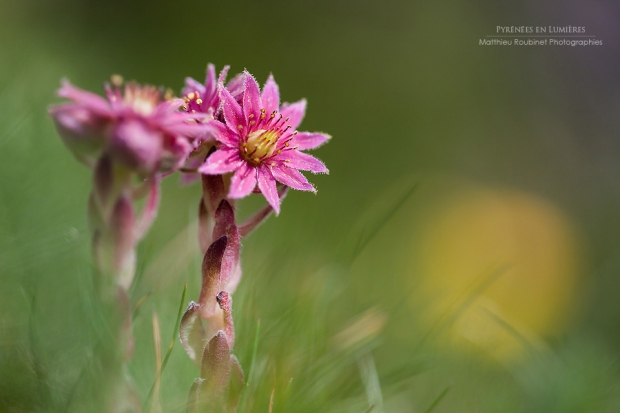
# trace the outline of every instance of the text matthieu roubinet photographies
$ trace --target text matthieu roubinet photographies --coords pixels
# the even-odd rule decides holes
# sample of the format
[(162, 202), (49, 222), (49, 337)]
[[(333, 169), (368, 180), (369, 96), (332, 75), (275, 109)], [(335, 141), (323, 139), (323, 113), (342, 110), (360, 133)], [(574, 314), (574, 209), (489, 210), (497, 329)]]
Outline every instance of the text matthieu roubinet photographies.
[(494, 35), (488, 35), (484, 38), (479, 40), (479, 46), (602, 46), (603, 42), (594, 35), (586, 33), (586, 26), (496, 26), (496, 30)]

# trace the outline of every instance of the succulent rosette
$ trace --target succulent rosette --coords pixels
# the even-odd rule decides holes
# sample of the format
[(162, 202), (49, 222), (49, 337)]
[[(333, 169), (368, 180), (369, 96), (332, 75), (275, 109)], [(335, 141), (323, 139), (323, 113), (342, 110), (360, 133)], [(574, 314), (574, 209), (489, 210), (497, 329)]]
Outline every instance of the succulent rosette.
[(92, 166), (103, 154), (108, 155), (115, 162), (143, 176), (148, 176), (160, 172), (170, 172), (176, 169), (185, 161), (193, 146), (192, 141), (208, 136), (209, 128), (208, 123), (204, 122), (205, 114), (189, 113), (179, 110), (184, 104), (183, 99), (169, 98), (165, 99), (161, 89), (148, 85), (142, 85), (132, 82), (122, 85), (122, 79), (113, 76), (112, 84), (105, 84), (106, 98), (78, 88), (64, 80), (57, 95), (71, 101), (52, 106), (49, 111), (64, 142), (79, 160)]
[(243, 198), (253, 192), (257, 186), (277, 214), (280, 209), (280, 201), (277, 189), (277, 182), (298, 190), (316, 192), (315, 188), (299, 171), (309, 171), (313, 173), (328, 173), (328, 170), (320, 160), (301, 151), (315, 148), (330, 140), (330, 135), (317, 132), (300, 132), (296, 130), (305, 115), (306, 103), (304, 99), (291, 104), (280, 104), (279, 87), (270, 75), (261, 92), (258, 84), (252, 75), (245, 71), (242, 75), (243, 85), (240, 103), (228, 87), (224, 87), (220, 82), (218, 87), (222, 110), (222, 119), (216, 119), (210, 123), (213, 135), (218, 142), (218, 150), (208, 157), (198, 171), (204, 174), (215, 175), (233, 173), (227, 197), (233, 199)]

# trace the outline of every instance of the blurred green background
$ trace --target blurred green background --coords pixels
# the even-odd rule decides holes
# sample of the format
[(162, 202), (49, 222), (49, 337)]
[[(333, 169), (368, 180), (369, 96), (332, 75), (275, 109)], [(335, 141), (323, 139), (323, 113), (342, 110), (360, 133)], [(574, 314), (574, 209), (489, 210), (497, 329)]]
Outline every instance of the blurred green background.
[[(286, 197), (280, 217), (270, 219), (243, 243), (244, 277), (234, 299), (237, 339), (235, 352), (248, 373), (257, 321), (261, 322), (254, 376), (248, 388), (244, 412), (267, 412), (273, 394), (273, 411), (295, 411), (382, 412), (620, 412), (620, 378), (616, 364), (620, 351), (620, 184), (619, 5), (613, 1), (433, 2), (411, 1), (182, 2), (150, 1), (0, 0), (0, 401), (1, 412), (79, 411), (95, 343), (105, 337), (105, 321), (98, 318), (94, 299), (85, 208), (91, 173), (66, 152), (46, 112), (62, 77), (97, 94), (111, 74), (180, 90), (186, 75), (203, 80), (206, 64), (231, 65), (233, 74), (247, 68), (261, 83), (273, 72), (284, 101), (309, 100), (308, 111), (300, 130), (329, 132), (334, 140), (313, 153), (327, 164), (331, 174), (311, 177), (319, 195), (295, 192)], [(129, 369), (141, 398), (148, 393), (156, 372), (151, 315), (159, 317), (164, 349), (169, 344), (184, 283), (188, 282), (188, 300), (198, 297), (200, 257), (195, 244), (195, 216), (199, 186), (181, 187), (175, 176), (165, 179), (159, 218), (139, 249), (138, 279), (131, 295), (134, 303), (147, 296), (135, 314), (136, 350)], [(477, 42), (500, 26), (582, 26), (604, 42), (601, 47), (483, 47)], [(160, 411), (183, 411), (188, 389), (198, 372), (177, 344), (161, 380)], [(258, 197), (240, 202), (240, 216), (248, 215), (265, 201)]]

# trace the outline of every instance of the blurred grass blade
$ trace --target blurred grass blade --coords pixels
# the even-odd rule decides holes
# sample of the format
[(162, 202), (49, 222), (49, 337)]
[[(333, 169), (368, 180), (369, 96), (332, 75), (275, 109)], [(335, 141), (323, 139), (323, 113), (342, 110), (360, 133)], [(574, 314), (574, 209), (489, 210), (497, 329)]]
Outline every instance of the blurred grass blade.
[(447, 386), (438, 396), (434, 401), (424, 413), (431, 413), (435, 408), (443, 399), (451, 389), (452, 388), (451, 386)]
[(416, 347), (416, 352), (422, 347), (429, 338), (443, 327), (451, 324), (468, 308), (472, 305), (474, 301), (502, 275), (506, 272), (509, 267), (508, 265), (504, 265), (486, 275), (481, 276), (473, 283), (471, 288), (467, 289), (461, 296), (457, 297), (451, 305), (438, 317), (437, 321), (433, 324), (422, 338)]
[(407, 190), (399, 197), (397, 201), (374, 222), (371, 222), (364, 226), (357, 240), (357, 242), (349, 260), (350, 263), (353, 263), (359, 255), (366, 247), (371, 240), (375, 237), (380, 230), (394, 215), (416, 190), (418, 186), (417, 181), (409, 186)]
[(159, 404), (160, 379), (161, 375), (159, 373), (161, 370), (162, 365), (161, 362), (161, 333), (159, 324), (159, 320), (155, 311), (152, 311), (153, 340), (154, 339), (155, 354), (156, 372), (159, 372), (156, 375), (155, 381), (153, 385), (154, 390), (153, 393), (153, 400), (151, 408), (149, 413), (154, 413), (157, 405)]
[(275, 392), (275, 387), (274, 387), (271, 392), (270, 398), (269, 405), (268, 413), (272, 413), (273, 411), (274, 400)]
[(376, 408), (377, 413), (383, 413), (383, 397), (376, 367), (371, 353), (366, 353), (359, 358), (358, 363), (362, 379), (364, 384), (369, 405), (372, 408)]
[(181, 317), (183, 312), (185, 299), (187, 290), (187, 283), (185, 283), (184, 286), (181, 299), (177, 316), (171, 340), (165, 357), (161, 365), (161, 370), (156, 373), (157, 375), (146, 399), (143, 405), (142, 411), (145, 412), (149, 411), (151, 406), (152, 401), (152, 397), (156, 386), (167, 364), (176, 340), (178, 333), (179, 326)]
[(259, 338), (260, 324), (262, 320), (258, 319), (256, 329), (253, 346), (252, 352), (252, 356), (250, 364), (250, 368), (247, 377), (245, 388), (243, 392), (239, 406), (238, 412), (242, 413), (244, 410), (247, 397), (247, 389), (251, 383), (253, 377), (256, 361), (257, 351)]

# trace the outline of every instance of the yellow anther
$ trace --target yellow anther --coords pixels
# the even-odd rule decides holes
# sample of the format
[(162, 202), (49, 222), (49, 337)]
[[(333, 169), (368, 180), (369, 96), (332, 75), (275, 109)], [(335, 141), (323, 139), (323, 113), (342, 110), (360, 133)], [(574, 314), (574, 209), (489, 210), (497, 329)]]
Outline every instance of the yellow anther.
[(111, 76), (111, 83), (116, 86), (121, 86), (123, 82), (123, 78), (121, 75), (115, 74)]
[(281, 150), (278, 150), (277, 153), (278, 155), (282, 153)]
[(195, 94), (196, 93), (192, 92), (187, 95), (188, 99), (193, 100), (195, 98)]
[(248, 117), (250, 119), (254, 117), (254, 114), (249, 114)]
[(261, 119), (265, 119), (266, 116), (263, 112), (260, 116)]
[(289, 142), (286, 142), (285, 145), (287, 147), (289, 147)]
[(265, 109), (263, 108), (261, 108), (260, 111), (261, 113), (265, 113)]
[(255, 124), (255, 121), (253, 120), (248, 123), (251, 125), (251, 126)]
[(243, 126), (242, 125), (238, 125), (237, 128), (237, 129), (241, 131), (243, 128)]
[(198, 98), (197, 100), (196, 98), (196, 103), (200, 105), (201, 104), (203, 103), (202, 99)]

